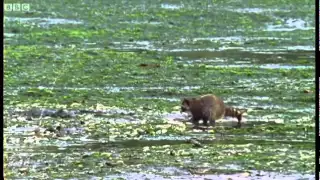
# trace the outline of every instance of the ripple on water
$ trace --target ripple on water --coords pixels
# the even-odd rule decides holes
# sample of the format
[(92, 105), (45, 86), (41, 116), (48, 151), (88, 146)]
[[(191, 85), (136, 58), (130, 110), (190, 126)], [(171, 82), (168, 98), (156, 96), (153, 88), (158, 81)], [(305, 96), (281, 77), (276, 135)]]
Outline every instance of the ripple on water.
[(127, 24), (147, 24), (158, 25), (162, 24), (162, 22), (152, 21), (123, 21), (118, 23)]
[(312, 30), (316, 28), (308, 26), (307, 27), (307, 22), (301, 19), (297, 19), (289, 18), (285, 20), (282, 21), (286, 22), (282, 25), (279, 25), (267, 24), (267, 28), (263, 31), (286, 31), (303, 30)]
[(278, 46), (266, 48), (267, 47), (260, 47), (262, 48), (254, 47), (236, 47), (224, 46), (220, 46), (222, 47), (212, 48), (190, 48), (170, 49), (170, 50), (163, 48), (152, 49), (150, 50), (165, 52), (202, 52), (200, 51), (207, 52), (219, 52), (231, 50), (239, 51), (244, 52), (251, 52), (255, 53), (268, 52), (274, 52), (272, 53), (291, 50), (292, 51), (302, 50), (307, 51), (314, 51), (315, 47), (313, 46)]
[[(177, 88), (178, 87), (168, 86), (160, 86), (140, 87), (129, 87), (131, 86), (123, 87), (108, 86), (104, 87), (70, 87), (66, 86), (62, 87), (46, 86), (40, 86), (36, 87), (28, 86), (22, 86), (18, 87), (8, 87), (4, 89), (4, 93), (6, 94), (8, 93), (13, 94), (17, 94), (19, 90), (25, 90), (31, 88), (45, 89), (56, 90), (81, 90), (85, 91), (94, 90), (104, 90), (109, 92), (114, 93), (125, 91), (142, 90), (160, 90), (173, 88)], [(200, 89), (200, 86), (183, 86), (179, 87), (179, 89), (187, 91), (190, 91), (196, 89)]]
[(190, 41), (201, 41), (205, 40), (215, 42), (219, 42), (220, 44), (235, 43), (242, 43), (242, 44), (247, 41), (258, 40), (291, 40), (291, 38), (287, 38), (271, 37), (254, 37), (236, 36), (227, 36), (223, 37), (208, 37), (190, 38), (182, 38), (181, 37), (180, 42), (184, 43)]
[(45, 27), (49, 25), (66, 24), (82, 24), (82, 22), (80, 21), (72, 20), (68, 19), (56, 18), (37, 18), (39, 17), (31, 18), (13, 17), (5, 17), (5, 21), (18, 21), (22, 23), (38, 23), (38, 25)]
[(176, 4), (162, 3), (161, 6), (161, 8), (168, 9), (172, 10), (179, 9), (183, 8), (185, 6), (182, 4), (180, 5)]
[(273, 64), (256, 65), (242, 64), (236, 64), (238, 65), (234, 64), (236, 65), (212, 65), (212, 67), (219, 67), (232, 68), (237, 67), (235, 68), (246, 67), (255, 67), (265, 69), (313, 69), (314, 67), (315, 66), (310, 66), (294, 65), (289, 65)]
[[(190, 180), (188, 179), (197, 180), (209, 179), (220, 180), (230, 179), (245, 180), (251, 179), (254, 180), (262, 180), (273, 179), (290, 180), (303, 179), (310, 180), (314, 179), (314, 175), (308, 174), (300, 174), (296, 173), (286, 174), (273, 172), (259, 171), (252, 171), (240, 173), (228, 174), (205, 174), (201, 175), (195, 174), (191, 174), (189, 171), (175, 168), (170, 167), (172, 168), (163, 168), (165, 172), (169, 171), (169, 175), (160, 175), (149, 173), (124, 172), (120, 174), (114, 175), (109, 175), (105, 177), (106, 179), (121, 178), (130, 180), (135, 179), (135, 180), (140, 179), (144, 179), (167, 180)], [(180, 175), (174, 175), (174, 173), (175, 172), (179, 174)], [(174, 172), (170, 172), (171, 171), (175, 171)]]
[(224, 10), (231, 11), (241, 13), (256, 13), (258, 14), (265, 13), (282, 12), (290, 12), (290, 10), (283, 9), (279, 9), (273, 8), (275, 9), (265, 8), (237, 8), (239, 9), (235, 8), (233, 8), (229, 7), (231, 8), (227, 8)]

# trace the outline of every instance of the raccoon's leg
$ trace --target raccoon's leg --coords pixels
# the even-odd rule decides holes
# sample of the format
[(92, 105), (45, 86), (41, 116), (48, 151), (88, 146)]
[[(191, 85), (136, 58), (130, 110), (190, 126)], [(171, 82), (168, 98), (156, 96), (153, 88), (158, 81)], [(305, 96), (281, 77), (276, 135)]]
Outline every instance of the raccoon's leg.
[(237, 128), (241, 128), (241, 118), (242, 120), (241, 116), (236, 119), (238, 119)]
[(210, 121), (210, 125), (213, 127), (215, 127), (215, 119), (211, 119)]
[[(209, 129), (209, 125), (210, 123), (211, 125), (211, 120), (208, 118), (203, 118), (203, 124), (206, 128), (208, 132)], [(209, 124), (208, 123), (209, 120)]]
[(210, 115), (209, 120), (210, 126), (215, 127), (215, 116), (216, 116), (214, 112), (210, 111)]
[(205, 127), (209, 128), (208, 121), (210, 119), (206, 118), (203, 118), (203, 126), (207, 126)]
[(193, 117), (192, 116), (191, 121), (194, 125), (194, 127), (199, 127), (199, 119), (197, 119)]
[(207, 129), (209, 128), (208, 121), (209, 121), (210, 126), (211, 124), (212, 119), (213, 115), (212, 112), (212, 108), (211, 106), (207, 108), (206, 108), (204, 112), (203, 110), (203, 119), (202, 117), (203, 121), (203, 125), (207, 127)]

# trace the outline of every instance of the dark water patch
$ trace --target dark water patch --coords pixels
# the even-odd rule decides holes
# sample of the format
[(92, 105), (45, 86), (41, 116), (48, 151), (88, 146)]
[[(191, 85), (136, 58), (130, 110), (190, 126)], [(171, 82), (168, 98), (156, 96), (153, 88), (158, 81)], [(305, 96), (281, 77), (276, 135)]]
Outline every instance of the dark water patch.
[[(75, 151), (80, 152), (88, 148), (92, 151), (106, 151), (111, 148), (133, 148), (137, 147), (141, 148), (145, 147), (177, 145), (186, 144), (190, 144), (189, 140), (192, 138), (195, 138), (203, 144), (206, 145), (220, 144), (240, 145), (253, 144), (266, 145), (270, 145), (279, 143), (300, 146), (304, 146), (309, 147), (314, 146), (314, 141), (308, 141), (304, 139), (299, 140), (289, 139), (281, 139), (281, 137), (277, 138), (276, 135), (273, 140), (270, 136), (265, 136), (261, 135), (260, 138), (252, 138), (248, 139), (244, 136), (239, 136), (227, 134), (223, 137), (219, 136), (215, 137), (207, 133), (203, 134), (197, 133), (197, 136), (193, 135), (185, 136), (166, 136), (144, 137), (139, 140), (116, 140), (108, 141), (108, 139), (104, 142), (97, 140), (89, 140), (86, 142), (81, 143), (79, 140), (77, 144), (72, 144), (71, 142), (66, 146), (61, 146), (66, 148), (58, 150), (57, 152), (61, 151)], [(36, 147), (32, 147), (41, 150), (39, 149), (55, 150), (54, 146), (47, 145), (49, 146)], [(252, 137), (258, 137), (257, 135)]]
[(302, 59), (306, 59), (308, 61), (304, 61), (304, 63), (312, 63), (312, 60), (313, 56), (311, 52), (312, 51), (302, 51), (292, 52), (288, 53), (288, 51), (277, 51), (270, 53), (269, 53), (264, 50), (257, 53), (255, 52), (249, 52), (233, 50), (221, 51), (199, 51), (192, 50), (188, 51), (184, 51), (170, 52), (169, 54), (174, 56), (177, 57), (181, 57), (179, 61), (183, 61), (189, 59), (193, 59), (191, 60), (203, 58), (205, 59), (203, 60), (210, 59), (222, 58), (220, 60), (230, 61), (230, 59), (237, 58), (237, 60), (246, 61), (250, 61), (255, 60), (254, 63), (258, 63), (261, 62), (265, 63), (268, 62), (277, 63), (281, 62), (286, 61), (294, 63), (294, 62)]

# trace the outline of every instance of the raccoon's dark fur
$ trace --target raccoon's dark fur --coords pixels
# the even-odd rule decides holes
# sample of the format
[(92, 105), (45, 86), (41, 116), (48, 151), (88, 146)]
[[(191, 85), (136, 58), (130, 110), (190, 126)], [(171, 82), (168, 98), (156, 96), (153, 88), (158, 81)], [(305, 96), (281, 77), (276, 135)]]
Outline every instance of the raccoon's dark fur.
[(210, 125), (215, 126), (215, 120), (220, 119), (226, 116), (232, 117), (236, 117), (238, 120), (238, 124), (239, 128), (241, 126), (242, 114), (246, 112), (248, 110), (243, 110), (231, 107), (229, 107), (225, 106), (224, 102), (218, 97), (214, 95), (210, 94), (199, 97), (188, 98), (184, 98), (182, 101), (181, 108), (181, 112), (190, 112), (192, 116), (191, 120), (194, 125), (198, 126), (199, 124), (199, 120), (203, 119), (203, 125), (208, 126), (208, 120), (210, 124)]

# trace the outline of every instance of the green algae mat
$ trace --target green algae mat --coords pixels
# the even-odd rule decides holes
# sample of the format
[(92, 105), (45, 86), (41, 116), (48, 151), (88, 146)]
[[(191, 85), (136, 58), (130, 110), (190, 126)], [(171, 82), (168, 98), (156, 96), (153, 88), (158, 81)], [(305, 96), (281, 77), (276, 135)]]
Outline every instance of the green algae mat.
[[(212, 0), (204, 1), (123, 0), (97, 1), (74, 0), (62, 1), (43, 1), (29, 0), (30, 12), (4, 12), (4, 121), (5, 175), (7, 179), (199, 179), (314, 179), (315, 161), (315, 91), (315, 46), (315, 1), (282, 0), (278, 1), (255, 0), (233, 1)], [(217, 121), (216, 127), (204, 131), (193, 129), (186, 115), (180, 113), (181, 98), (214, 93), (231, 106), (248, 109), (244, 116), (242, 128), (235, 128), (236, 119), (228, 118)]]

